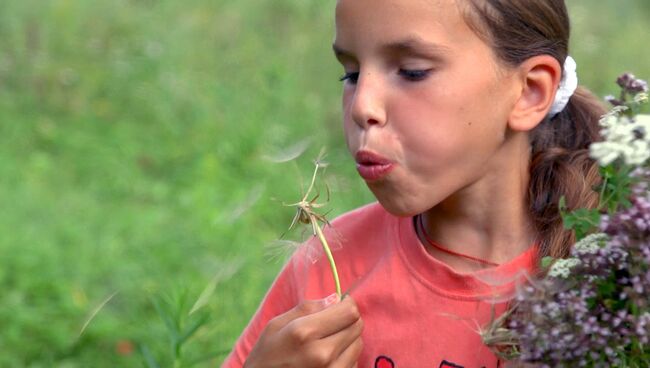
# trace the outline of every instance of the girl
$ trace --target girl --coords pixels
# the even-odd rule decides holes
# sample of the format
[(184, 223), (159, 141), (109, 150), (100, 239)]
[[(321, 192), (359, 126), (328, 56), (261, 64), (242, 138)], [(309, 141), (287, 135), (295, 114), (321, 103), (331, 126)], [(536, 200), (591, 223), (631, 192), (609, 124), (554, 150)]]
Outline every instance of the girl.
[(591, 189), (598, 179), (596, 165), (588, 158), (587, 147), (597, 137), (599, 116), (604, 112), (596, 100), (577, 85), (572, 60), (568, 55), (569, 22), (564, 0), (339, 0), (336, 7), (335, 55), (343, 67), (343, 120), (347, 144), (360, 174), (379, 201), (335, 219), (329, 236), (343, 246), (335, 255), (342, 283), (350, 295), (341, 300), (335, 295), (322, 299), (334, 289), (326, 259), (304, 264), (305, 255), (299, 252), (292, 257), (276, 280), (259, 309), (224, 363), (224, 367), (499, 367), (499, 360), (482, 343), (478, 330), (492, 319), (492, 312), (500, 313), (524, 274), (534, 272), (540, 255), (566, 256), (573, 236), (563, 231), (557, 204), (564, 194), (570, 207), (594, 207), (596, 198)]

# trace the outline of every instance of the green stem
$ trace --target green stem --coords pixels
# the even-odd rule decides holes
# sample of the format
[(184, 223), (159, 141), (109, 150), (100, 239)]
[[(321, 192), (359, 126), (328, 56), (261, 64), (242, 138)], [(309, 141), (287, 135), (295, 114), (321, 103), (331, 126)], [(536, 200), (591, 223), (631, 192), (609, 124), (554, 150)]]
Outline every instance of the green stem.
[(311, 182), (309, 187), (307, 191), (305, 192), (305, 196), (303, 197), (302, 201), (306, 201), (306, 200), (314, 186), (318, 171), (319, 167), (317, 164), (316, 167), (312, 176)]
[(314, 225), (315, 224), (314, 228), (318, 237), (327, 256), (333, 276), (335, 284), (337, 296), (341, 297), (341, 288), (338, 274), (336, 265), (334, 259), (327, 241), (320, 227), (312, 215), (310, 219)]
[(603, 207), (606, 203), (604, 200), (605, 191), (608, 184), (608, 178), (605, 176), (603, 181), (599, 197), (599, 202), (598, 209), (602, 211)]
[(181, 366), (181, 346), (179, 343), (175, 343), (174, 354), (174, 358), (173, 367), (176, 368), (180, 368)]

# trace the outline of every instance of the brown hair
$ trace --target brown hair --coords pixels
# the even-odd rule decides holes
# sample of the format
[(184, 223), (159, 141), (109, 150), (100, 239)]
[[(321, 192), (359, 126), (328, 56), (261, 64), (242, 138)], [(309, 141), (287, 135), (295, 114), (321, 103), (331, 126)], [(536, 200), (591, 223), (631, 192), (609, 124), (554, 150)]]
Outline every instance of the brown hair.
[[(530, 167), (529, 206), (535, 226), (540, 238), (540, 256), (566, 257), (575, 240), (575, 233), (564, 230), (559, 208), (560, 197), (565, 196), (568, 209), (582, 208), (595, 208), (598, 204), (598, 194), (592, 189), (599, 184), (598, 165), (588, 156), (588, 146), (599, 138), (598, 120), (605, 111), (599, 100), (583, 87), (579, 87), (564, 110), (551, 119), (547, 118), (530, 133), (532, 157)], [(570, 31), (570, 24), (567, 10), (564, 0), (468, 0), (469, 4), (465, 13), (468, 25), (491, 45), (498, 58), (508, 65), (516, 66), (537, 55), (552, 55), (562, 66), (567, 56)]]

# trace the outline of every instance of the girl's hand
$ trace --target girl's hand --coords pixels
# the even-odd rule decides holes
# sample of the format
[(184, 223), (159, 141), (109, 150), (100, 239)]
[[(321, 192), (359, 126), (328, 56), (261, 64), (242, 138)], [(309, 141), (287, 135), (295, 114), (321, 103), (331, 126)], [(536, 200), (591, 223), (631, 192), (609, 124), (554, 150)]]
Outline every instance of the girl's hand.
[(338, 298), (335, 294), (325, 299), (314, 301), (304, 301), (291, 310), (272, 319), (261, 334), (243, 368), (299, 367), (304, 368), (346, 368), (355, 367), (359, 355), (362, 349), (361, 335), (363, 323), (355, 302), (350, 296), (345, 297), (343, 301), (338, 302)]

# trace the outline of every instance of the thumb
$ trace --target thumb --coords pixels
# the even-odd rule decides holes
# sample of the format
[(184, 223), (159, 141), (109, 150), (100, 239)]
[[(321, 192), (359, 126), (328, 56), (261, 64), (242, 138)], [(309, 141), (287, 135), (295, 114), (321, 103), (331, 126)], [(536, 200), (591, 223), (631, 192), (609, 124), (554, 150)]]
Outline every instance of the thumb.
[(292, 309), (274, 319), (279, 326), (284, 326), (295, 319), (318, 312), (340, 301), (340, 298), (338, 294), (334, 293), (325, 298), (316, 300), (306, 300), (302, 301)]

